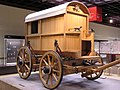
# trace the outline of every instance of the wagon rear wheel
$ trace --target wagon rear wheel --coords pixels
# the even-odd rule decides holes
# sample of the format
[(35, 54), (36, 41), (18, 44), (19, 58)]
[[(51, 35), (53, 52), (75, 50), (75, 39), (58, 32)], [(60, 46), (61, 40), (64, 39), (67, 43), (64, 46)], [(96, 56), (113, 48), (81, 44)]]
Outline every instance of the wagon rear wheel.
[[(103, 71), (104, 70), (100, 70), (100, 71), (93, 72), (92, 74), (86, 76), (87, 79), (89, 80), (93, 80), (97, 79), (102, 75)], [(99, 61), (95, 63), (98, 63), (99, 65), (99, 63), (103, 65), (103, 62), (101, 58), (100, 58), (96, 61)], [(96, 69), (100, 66), (96, 66), (94, 67), (92, 68), (95, 69)], [(91, 59), (91, 61), (92, 61), (92, 60)]]
[(21, 78), (26, 79), (30, 76), (32, 70), (32, 66), (31, 53), (28, 47), (26, 46), (22, 47), (21, 47), (18, 52), (17, 57), (17, 69), (18, 73)]
[(49, 89), (54, 89), (59, 86), (59, 85), (61, 82), (63, 76), (62, 61), (58, 53), (54, 51), (49, 51), (45, 53), (41, 59), (40, 62), (39, 68), (39, 72), (40, 78), (44, 86)]

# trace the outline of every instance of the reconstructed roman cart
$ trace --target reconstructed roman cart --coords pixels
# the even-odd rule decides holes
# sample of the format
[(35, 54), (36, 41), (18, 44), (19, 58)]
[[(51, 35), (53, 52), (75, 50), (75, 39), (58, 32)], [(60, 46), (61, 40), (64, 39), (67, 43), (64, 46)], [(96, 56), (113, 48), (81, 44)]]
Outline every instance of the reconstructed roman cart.
[(120, 60), (116, 60), (116, 61), (106, 65), (103, 65), (102, 59), (101, 58), (94, 50), (94, 32), (93, 30), (89, 30), (89, 12), (86, 6), (79, 2), (69, 2), (64, 4), (48, 9), (38, 12), (30, 14), (25, 18), (26, 32), (26, 46), (21, 47), (18, 52), (17, 59), (17, 69), (19, 74), (21, 78), (26, 79), (28, 78), (31, 73), (31, 71), (34, 71), (39, 70), (39, 74), (41, 81), (45, 87), (49, 89), (53, 89), (57, 87), (61, 82), (63, 75), (71, 74), (80, 72), (82, 77), (85, 77), (90, 80), (94, 80), (100, 77), (104, 69), (115, 64), (120, 63)]

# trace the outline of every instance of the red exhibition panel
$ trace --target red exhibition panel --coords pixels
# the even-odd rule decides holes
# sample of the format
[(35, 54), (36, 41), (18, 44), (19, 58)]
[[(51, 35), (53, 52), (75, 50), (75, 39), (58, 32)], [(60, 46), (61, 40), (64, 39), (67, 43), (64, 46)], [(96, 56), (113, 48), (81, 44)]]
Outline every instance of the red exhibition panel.
[(94, 6), (95, 7), (90, 7), (89, 9), (90, 13), (90, 17), (89, 21), (95, 21), (102, 22), (102, 8)]

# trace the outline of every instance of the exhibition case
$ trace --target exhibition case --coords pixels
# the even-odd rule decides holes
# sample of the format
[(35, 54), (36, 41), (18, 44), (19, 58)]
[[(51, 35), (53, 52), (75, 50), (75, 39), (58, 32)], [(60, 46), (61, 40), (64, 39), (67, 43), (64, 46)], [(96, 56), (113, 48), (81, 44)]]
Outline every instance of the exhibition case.
[(15, 66), (16, 64), (16, 57), (18, 50), (20, 47), (25, 45), (25, 37), (23, 36), (7, 35), (4, 35), (4, 66), (12, 66), (10, 65)]

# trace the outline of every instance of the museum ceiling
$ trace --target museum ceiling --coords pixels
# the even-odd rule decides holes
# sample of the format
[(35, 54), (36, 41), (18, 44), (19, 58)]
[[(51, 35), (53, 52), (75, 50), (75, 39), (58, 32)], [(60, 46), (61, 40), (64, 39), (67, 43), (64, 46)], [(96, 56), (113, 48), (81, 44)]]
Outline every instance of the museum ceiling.
[[(85, 4), (87, 7), (98, 6), (102, 8), (102, 12), (103, 20), (102, 24), (110, 25), (111, 26), (120, 27), (120, 0), (0, 0), (0, 4), (4, 4), (5, 5), (17, 7), (31, 10), (38, 11), (46, 9), (60, 4), (71, 1), (79, 1)], [(112, 18), (113, 22), (114, 23), (110, 23), (109, 20), (111, 20)]]

